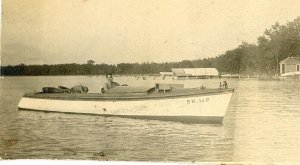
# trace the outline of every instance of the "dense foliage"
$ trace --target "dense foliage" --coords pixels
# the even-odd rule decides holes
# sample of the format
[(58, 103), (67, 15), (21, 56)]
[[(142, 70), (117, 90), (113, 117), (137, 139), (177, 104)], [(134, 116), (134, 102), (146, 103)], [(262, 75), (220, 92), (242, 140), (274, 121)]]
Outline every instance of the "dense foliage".
[(288, 22), (284, 25), (280, 25), (279, 23), (275, 23), (271, 28), (264, 31), (263, 35), (258, 37), (258, 43), (256, 44), (242, 43), (235, 49), (227, 51), (223, 54), (213, 58), (209, 58), (194, 60), (192, 61), (186, 60), (179, 62), (155, 63), (123, 63), (115, 65), (101, 64), (93, 64), (96, 62), (92, 60), (87, 61), (87, 64), (75, 64), (43, 65), (26, 65), (22, 64), (15, 66), (1, 66), (1, 75), (90, 75), (110, 73), (119, 74), (155, 74), (164, 71), (171, 71), (171, 68), (184, 68), (197, 67), (201, 68), (208, 67), (216, 67), (221, 74), (227, 73), (234, 74), (270, 74), (270, 75), (278, 73), (279, 63), (282, 60), (290, 56), (296, 57), (300, 57), (300, 17), (299, 17), (292, 22)]

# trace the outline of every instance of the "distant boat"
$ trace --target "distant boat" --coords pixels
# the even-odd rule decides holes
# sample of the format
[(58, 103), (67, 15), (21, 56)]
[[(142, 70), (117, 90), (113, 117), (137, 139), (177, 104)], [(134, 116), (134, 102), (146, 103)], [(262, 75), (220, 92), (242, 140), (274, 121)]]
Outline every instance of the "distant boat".
[(74, 113), (81, 114), (89, 114), (107, 116), (126, 117), (140, 119), (152, 119), (159, 120), (176, 121), (194, 123), (221, 123), (224, 117), (232, 95), (235, 89), (223, 89), (183, 88), (183, 85), (173, 84), (156, 84), (156, 87), (152, 88), (142, 87), (116, 87), (112, 89), (107, 93), (45, 93), (41, 92), (37, 93), (29, 93), (24, 95), (20, 101), (18, 106), (19, 110), (30, 110), (52, 112)]

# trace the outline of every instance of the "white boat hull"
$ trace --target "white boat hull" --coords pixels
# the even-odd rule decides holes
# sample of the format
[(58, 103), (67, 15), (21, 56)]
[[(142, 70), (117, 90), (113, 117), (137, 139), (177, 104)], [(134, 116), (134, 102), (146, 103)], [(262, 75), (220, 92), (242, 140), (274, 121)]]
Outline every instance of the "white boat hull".
[(23, 97), (19, 103), (18, 108), (21, 109), (41, 111), (70, 113), (89, 114), (108, 116), (128, 117), (133, 118), (141, 118), (165, 120), (183, 121), (201, 123), (221, 123), (224, 117), (232, 95), (232, 92), (225, 92), (223, 93), (204, 95), (197, 95), (181, 97), (172, 97), (161, 99), (153, 99), (153, 98), (137, 100), (71, 100), (55, 99), (49, 99), (39, 98)]

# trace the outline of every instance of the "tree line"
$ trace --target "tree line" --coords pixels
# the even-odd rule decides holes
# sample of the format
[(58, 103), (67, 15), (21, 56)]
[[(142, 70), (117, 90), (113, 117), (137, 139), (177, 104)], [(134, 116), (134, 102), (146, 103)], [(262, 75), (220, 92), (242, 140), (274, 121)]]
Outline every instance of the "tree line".
[(157, 74), (160, 72), (170, 72), (172, 68), (215, 68), (222, 74), (266, 74), (273, 75), (279, 73), (279, 62), (288, 57), (300, 57), (300, 16), (292, 21), (288, 22), (284, 25), (276, 23), (269, 28), (265, 30), (263, 34), (257, 38), (257, 44), (252, 44), (244, 42), (234, 49), (226, 51), (225, 53), (212, 58), (208, 58), (193, 60), (184, 60), (179, 62), (151, 63), (147, 62), (143, 63), (123, 63), (111, 65), (103, 63), (101, 64), (95, 64), (95, 61), (90, 60), (85, 64), (78, 64), (74, 63), (68, 64), (44, 65), (27, 65), (21, 64), (13, 66), (1, 66), (1, 76), (15, 76), (30, 75), (34, 76), (43, 75), (100, 75), (108, 73), (121, 74)]

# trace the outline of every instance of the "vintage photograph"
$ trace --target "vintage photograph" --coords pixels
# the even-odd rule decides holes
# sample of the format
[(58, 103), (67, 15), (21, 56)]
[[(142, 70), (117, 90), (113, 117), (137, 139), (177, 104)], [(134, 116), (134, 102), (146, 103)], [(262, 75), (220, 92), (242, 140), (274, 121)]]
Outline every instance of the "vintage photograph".
[(220, 164), (225, 163), (299, 163), (300, 131), (300, 1), (292, 0), (126, 0), (1, 0), (1, 30), (0, 129), (0, 161), (13, 160), (86, 160), (98, 162), (108, 161), (113, 162), (202, 163)]

